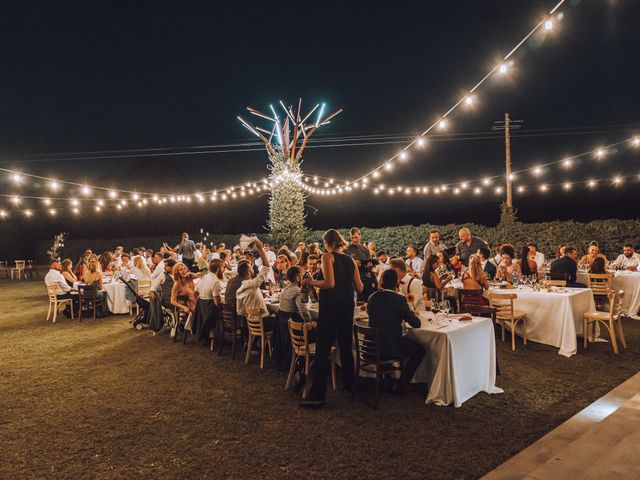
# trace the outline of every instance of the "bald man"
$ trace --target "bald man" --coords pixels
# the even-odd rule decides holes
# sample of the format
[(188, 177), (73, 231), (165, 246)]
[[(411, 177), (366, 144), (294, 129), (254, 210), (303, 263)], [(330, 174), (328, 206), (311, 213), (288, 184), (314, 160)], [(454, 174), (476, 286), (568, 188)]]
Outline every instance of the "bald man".
[(487, 248), (488, 246), (485, 240), (478, 237), (473, 237), (469, 229), (465, 227), (459, 230), (459, 237), (460, 241), (456, 244), (456, 260), (459, 259), (465, 267), (468, 267), (469, 258), (472, 254), (476, 253), (478, 249), (482, 247)]

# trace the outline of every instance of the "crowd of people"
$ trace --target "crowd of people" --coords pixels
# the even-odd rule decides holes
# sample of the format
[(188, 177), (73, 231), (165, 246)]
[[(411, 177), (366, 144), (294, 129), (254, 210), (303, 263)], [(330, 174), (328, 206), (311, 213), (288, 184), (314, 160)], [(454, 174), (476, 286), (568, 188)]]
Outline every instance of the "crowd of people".
[[(243, 249), (239, 244), (230, 249), (223, 243), (213, 246), (193, 242), (185, 232), (174, 247), (164, 242), (158, 251), (139, 246), (126, 253), (122, 246), (98, 255), (87, 249), (75, 264), (69, 259), (53, 261), (45, 279), (47, 286), (54, 285), (59, 298), (72, 298), (74, 286), (81, 282), (101, 292), (103, 279), (110, 274), (131, 282), (151, 280), (149, 299), (195, 319), (198, 340), (207, 340), (225, 305), (239, 318), (246, 316), (248, 309), (258, 309), (263, 317), (265, 330), (274, 330), (279, 317), (292, 319), (309, 324), (309, 339), (316, 344), (317, 356), (309, 398), (301, 404), (312, 409), (324, 406), (330, 349), (336, 342), (340, 352), (343, 388), (350, 389), (354, 379), (352, 348), (353, 319), (356, 302), (366, 302), (370, 326), (380, 328), (384, 339), (384, 355), (404, 358), (406, 376), (410, 379), (425, 355), (424, 348), (402, 336), (402, 321), (414, 326), (421, 325), (416, 314), (427, 309), (427, 301), (447, 298), (447, 287), (456, 278), (466, 290), (484, 291), (490, 289), (490, 282), (518, 283), (529, 277), (545, 274), (566, 281), (568, 287), (586, 287), (576, 280), (579, 268), (594, 273), (604, 273), (609, 268), (639, 270), (640, 258), (631, 244), (625, 245), (621, 254), (612, 263), (601, 253), (597, 242), (592, 242), (580, 260), (575, 246), (564, 244), (558, 247), (555, 260), (548, 261), (534, 242), (524, 246), (518, 256), (514, 246), (507, 243), (497, 245), (493, 251), (487, 243), (466, 228), (459, 230), (459, 240), (452, 248), (445, 245), (438, 231), (432, 230), (420, 256), (418, 245), (407, 245), (405, 257), (392, 257), (387, 251), (377, 251), (373, 242), (364, 243), (360, 229), (350, 229), (350, 243), (336, 230), (326, 230), (322, 243), (298, 243), (293, 251), (287, 245), (276, 249), (255, 238)], [(279, 316), (271, 315), (264, 295), (279, 295)], [(309, 306), (317, 303), (317, 322), (312, 319)]]

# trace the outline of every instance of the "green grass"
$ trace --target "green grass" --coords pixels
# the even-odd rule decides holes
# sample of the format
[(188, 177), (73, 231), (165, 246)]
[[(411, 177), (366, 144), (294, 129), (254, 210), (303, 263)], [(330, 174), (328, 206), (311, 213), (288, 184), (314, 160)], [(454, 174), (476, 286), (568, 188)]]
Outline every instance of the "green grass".
[(154, 338), (149, 331), (137, 332), (130, 329), (126, 315), (79, 323), (61, 317), (57, 323), (45, 322), (47, 302), (42, 282), (0, 282), (0, 478), (122, 478), (478, 478), (512, 456), (636, 372), (639, 358), (640, 322), (627, 320), (623, 323), (630, 348), (616, 357), (607, 344), (596, 344), (568, 359), (559, 355), (556, 348), (531, 343), (511, 353), (508, 343), (497, 342), (502, 374), (497, 383), (506, 393), (499, 395), (478, 394), (459, 409), (426, 405), (416, 392), (405, 397), (383, 393), (378, 411), (372, 411), (360, 398), (353, 403), (341, 393), (330, 391), (326, 408), (315, 413), (299, 409), (296, 395), (283, 391), (285, 376), (271, 367), (261, 372), (255, 362), (247, 366), (227, 355), (219, 356), (202, 347), (170, 342), (166, 331)]

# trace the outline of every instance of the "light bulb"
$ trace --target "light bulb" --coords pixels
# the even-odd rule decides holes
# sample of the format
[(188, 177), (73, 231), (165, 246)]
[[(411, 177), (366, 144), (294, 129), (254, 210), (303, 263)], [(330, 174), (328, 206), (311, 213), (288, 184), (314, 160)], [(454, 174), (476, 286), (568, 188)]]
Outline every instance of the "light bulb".
[(553, 29), (554, 25), (553, 21), (551, 20), (547, 20), (544, 22), (544, 26), (545, 30), (549, 31)]
[(91, 194), (91, 190), (90, 187), (86, 186), (83, 186), (82, 189), (82, 194), (86, 196), (89, 196)]
[(417, 145), (421, 147), (425, 145), (425, 141), (422, 137), (418, 139), (416, 143), (417, 143)]
[(447, 121), (444, 119), (443, 119), (439, 121), (438, 126), (441, 129), (445, 129), (447, 126)]
[(59, 184), (57, 181), (53, 180), (49, 182), (49, 188), (54, 191), (57, 191), (59, 188)]
[(570, 169), (573, 163), (571, 159), (566, 159), (562, 161), (562, 164), (565, 169)]
[(11, 178), (15, 184), (19, 184), (21, 183), (23, 178), (21, 174), (17, 173), (14, 173)]
[(404, 152), (401, 152), (399, 156), (400, 160), (404, 160), (408, 157), (407, 156), (406, 152), (402, 151)]
[(467, 106), (471, 106), (475, 103), (474, 102), (475, 99), (473, 95), (468, 95), (470, 96), (465, 97), (465, 103)]
[(26, 210), (25, 209), (24, 214), (27, 217), (31, 217), (33, 214), (34, 213), (30, 210)]
[(500, 65), (498, 69), (499, 73), (503, 74), (507, 73), (507, 72), (509, 68), (507, 64), (505, 63), (504, 63)]

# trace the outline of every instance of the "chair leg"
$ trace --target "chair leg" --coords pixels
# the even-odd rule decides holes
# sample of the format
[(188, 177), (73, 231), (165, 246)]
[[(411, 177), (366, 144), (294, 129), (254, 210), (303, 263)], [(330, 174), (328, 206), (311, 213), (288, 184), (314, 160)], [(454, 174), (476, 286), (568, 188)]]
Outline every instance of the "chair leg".
[(621, 316), (618, 316), (616, 323), (615, 321), (617, 328), (618, 326), (618, 336), (622, 344), (623, 348), (627, 348), (626, 340), (624, 336), (623, 328), (622, 327)]
[(264, 368), (265, 348), (265, 339), (264, 335), (260, 335), (260, 350), (261, 348), (260, 355), (260, 369)]
[(333, 390), (336, 390), (337, 386), (336, 379), (336, 356), (334, 351), (331, 355), (331, 368), (332, 382), (332, 386)]
[(614, 353), (617, 354), (619, 353), (616, 337), (615, 328), (613, 322), (609, 322), (608, 327), (609, 332), (610, 334), (611, 342), (613, 349)]
[(55, 323), (56, 321), (58, 308), (58, 304), (57, 302), (54, 304), (53, 313), (52, 323)]
[(253, 340), (253, 335), (250, 331), (249, 333), (249, 337), (247, 345), (247, 352), (245, 358), (245, 365), (247, 365), (248, 364), (251, 353), (252, 346)]
[(374, 398), (374, 402), (372, 407), (374, 410), (377, 409), (379, 397), (380, 384), (382, 379), (381, 365), (376, 365), (376, 378), (375, 387)]
[(72, 299), (69, 303), (71, 319), (73, 320), (74, 318), (74, 308), (73, 301)]
[(354, 380), (353, 382), (351, 394), (351, 400), (353, 401), (355, 394), (356, 389), (359, 378), (360, 368), (360, 360), (356, 354), (355, 371)]
[(527, 320), (526, 316), (525, 316), (522, 321), (523, 321), (523, 342), (526, 347), (527, 344)]
[(588, 345), (588, 339), (589, 335), (588, 328), (589, 330), (588, 320), (585, 318), (583, 318), (583, 336), (584, 334), (583, 345), (585, 349), (586, 349)]
[(52, 303), (50, 300), (49, 304), (48, 309), (46, 320), (47, 321), (49, 321), (51, 314)]
[(500, 321), (501, 327), (502, 343), (503, 342), (505, 341), (505, 327), (504, 320), (503, 320)]
[(512, 347), (512, 351), (515, 351), (515, 323), (513, 319), (511, 319), (511, 333)]
[(293, 379), (295, 370), (295, 366), (297, 358), (296, 353), (292, 352), (290, 368), (288, 374), (285, 386), (285, 390), (287, 390), (290, 386)]

